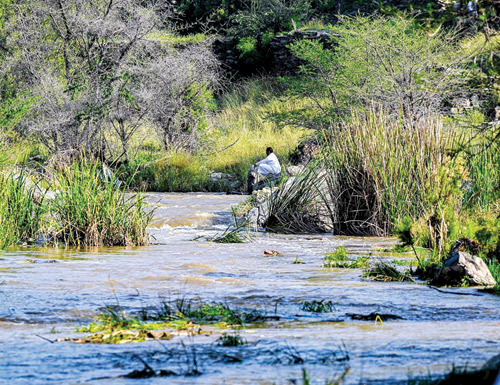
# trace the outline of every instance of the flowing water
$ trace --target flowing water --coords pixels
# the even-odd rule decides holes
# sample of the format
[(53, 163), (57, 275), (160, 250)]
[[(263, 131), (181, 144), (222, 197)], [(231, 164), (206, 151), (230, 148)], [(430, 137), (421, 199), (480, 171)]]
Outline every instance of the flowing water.
[[(500, 298), (471, 289), (447, 289), (480, 295), (473, 296), (442, 293), (421, 284), (372, 282), (360, 278), (361, 270), (321, 268), (324, 254), (343, 244), (350, 255), (384, 256), (379, 250), (393, 245), (393, 239), (339, 237), (328, 235), (286, 235), (258, 234), (250, 244), (220, 244), (209, 242), (204, 238), (221, 232), (231, 220), (230, 207), (246, 197), (217, 194), (148, 194), (148, 200), (157, 207), (151, 231), (155, 238), (152, 246), (136, 248), (106, 248), (79, 250), (64, 250), (24, 248), (0, 252), (0, 384), (301, 384), (304, 367), (313, 384), (322, 384), (345, 373), (346, 384), (375, 383), (406, 383), (410, 376), (446, 373), (452, 365), (478, 367), (500, 351)], [(129, 313), (176, 298), (223, 303), (234, 309), (257, 309), (269, 317), (267, 322), (247, 325), (241, 334), (248, 344), (236, 347), (220, 347), (215, 342), (224, 330), (213, 327), (203, 327), (206, 333), (194, 336), (180, 334), (170, 340), (110, 345), (52, 342), (59, 338), (82, 336), (75, 329), (90, 322), (103, 306), (118, 304)], [(155, 370), (172, 370), (177, 376), (131, 379), (123, 376), (144, 368), (144, 362)], [(302, 310), (301, 303), (315, 300), (331, 301), (334, 307), (330, 313), (313, 313)], [(373, 312), (401, 317), (383, 322), (354, 320), (352, 315), (367, 315)], [(284, 256), (263, 258), (264, 249), (278, 250)], [(202, 374), (195, 376), (186, 375), (195, 368)], [(304, 264), (293, 264), (297, 257), (303, 260)]]

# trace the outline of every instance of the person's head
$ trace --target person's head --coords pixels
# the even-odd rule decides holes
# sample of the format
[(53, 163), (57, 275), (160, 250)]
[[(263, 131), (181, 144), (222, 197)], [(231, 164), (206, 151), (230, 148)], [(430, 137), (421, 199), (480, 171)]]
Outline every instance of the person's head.
[(266, 155), (271, 155), (269, 154), (273, 153), (273, 151), (272, 147), (267, 147), (266, 150)]

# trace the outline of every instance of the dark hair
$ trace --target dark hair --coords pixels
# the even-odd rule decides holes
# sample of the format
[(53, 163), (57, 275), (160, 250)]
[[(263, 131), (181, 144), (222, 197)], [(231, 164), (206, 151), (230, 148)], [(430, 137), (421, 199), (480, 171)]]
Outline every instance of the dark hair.
[(266, 149), (266, 153), (273, 153), (273, 148), (271, 147), (267, 147)]

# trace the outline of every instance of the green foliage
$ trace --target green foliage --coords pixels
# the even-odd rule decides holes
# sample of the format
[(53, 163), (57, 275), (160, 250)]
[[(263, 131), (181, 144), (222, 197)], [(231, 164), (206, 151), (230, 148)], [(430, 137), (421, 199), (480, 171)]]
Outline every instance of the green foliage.
[(405, 281), (414, 282), (409, 271), (407, 271), (403, 274), (397, 269), (393, 266), (384, 262), (378, 262), (374, 267), (367, 270), (362, 274), (361, 278), (370, 278), (377, 281), (389, 282), (390, 281), (402, 282)]
[[(3, 100), (2, 95), (0, 95), (0, 134), (10, 134), (12, 129), (13, 129), (19, 124), (29, 111), (35, 100), (36, 99), (30, 98), (14, 97)], [(2, 82), (0, 79), (0, 85)]]
[(231, 310), (226, 304), (220, 303), (216, 303), (212, 304), (205, 304), (197, 308), (192, 309), (188, 309), (184, 315), (195, 321), (212, 322), (224, 322), (230, 324), (239, 325), (243, 325), (245, 322), (244, 316), (238, 312)]
[(238, 333), (223, 333), (216, 341), (217, 345), (225, 347), (235, 347), (239, 346), (244, 345), (247, 343), (245, 339)]
[(237, 46), (237, 47), (240, 52), (240, 57), (255, 56), (257, 52), (256, 49), (257, 41), (255, 38), (251, 37), (243, 37), (239, 42)]
[(268, 202), (269, 217), (265, 226), (267, 231), (287, 233), (311, 233), (322, 232), (323, 229), (317, 221), (316, 213), (318, 209), (324, 201), (325, 197), (321, 194), (319, 186), (324, 182), (325, 175), (320, 171), (318, 167), (311, 164), (304, 174), (293, 179), (283, 179), (277, 189), (272, 190)]
[(334, 268), (369, 268), (369, 257), (358, 257), (354, 259), (348, 258), (346, 251), (344, 246), (335, 248), (334, 252), (326, 254), (324, 260), (323, 267)]
[(39, 188), (36, 183), (32, 182), (25, 169), (21, 168), (18, 173), (12, 170), (6, 174), (0, 172), (0, 224), (0, 249), (23, 242), (36, 240), (40, 234), (44, 215), (48, 211), (44, 199), (44, 194)]
[(412, 235), (411, 231), (413, 223), (412, 219), (409, 217), (405, 217), (396, 227), (394, 231), (394, 235), (398, 237), (401, 243), (401, 247), (413, 246), (415, 242)]
[(82, 161), (73, 163), (70, 167), (56, 171), (55, 178), (56, 194), (51, 208), (57, 228), (57, 237), (68, 245), (88, 246), (139, 245), (144, 245), (148, 243), (148, 235), (146, 229), (152, 219), (153, 211), (146, 212), (146, 204), (143, 197), (138, 194), (128, 197), (123, 186), (112, 176), (110, 177), (101, 172), (99, 163), (95, 162)]
[(308, 312), (321, 313), (325, 313), (332, 312), (336, 309), (332, 301), (320, 300), (321, 301), (315, 300), (311, 300), (313, 301), (305, 301), (302, 303), (301, 310)]
[(141, 342), (152, 339), (163, 340), (169, 339), (174, 336), (168, 333), (160, 332), (155, 333), (151, 330), (165, 329), (169, 325), (162, 323), (144, 323), (132, 317), (127, 316), (123, 310), (107, 306), (101, 314), (97, 318), (97, 323), (91, 323), (87, 326), (78, 328), (76, 332), (95, 333), (87, 337), (73, 340), (77, 342), (88, 343), (111, 344), (130, 342)]

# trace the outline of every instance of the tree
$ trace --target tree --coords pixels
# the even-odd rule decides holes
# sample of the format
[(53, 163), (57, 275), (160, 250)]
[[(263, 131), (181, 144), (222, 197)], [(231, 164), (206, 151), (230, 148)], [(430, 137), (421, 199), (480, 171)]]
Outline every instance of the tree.
[(113, 154), (118, 158), (127, 155), (130, 140), (137, 130), (146, 123), (155, 125), (165, 148), (170, 148), (187, 138), (186, 132), (192, 140), (200, 125), (202, 112), (211, 97), (211, 89), (217, 82), (217, 62), (210, 50), (210, 42), (182, 48), (174, 48), (167, 43), (149, 37), (161, 32), (157, 26), (165, 27), (169, 20), (164, 6), (156, 8), (156, 2), (135, 0), (44, 0), (40, 1), (20, 0), (16, 5), (16, 20), (9, 25), (10, 33), (6, 43), (15, 53), (2, 68), (38, 101), (23, 126), (26, 132), (34, 134), (52, 151), (81, 150), (100, 152), (104, 149), (108, 130), (113, 130), (121, 142), (121, 154)]
[(6, 41), (16, 53), (8, 63), (10, 74), (19, 80), (22, 85), (38, 99), (30, 120), (26, 125), (30, 131), (34, 131), (52, 151), (86, 148), (90, 150), (102, 133), (103, 123), (107, 118), (112, 97), (125, 81), (124, 65), (149, 32), (156, 26), (156, 16), (153, 9), (143, 7), (135, 0), (76, 0), (72, 1), (58, 0), (20, 1), (16, 7), (17, 18), (10, 28), (10, 38)]
[(428, 111), (440, 108), (445, 98), (467, 82), (466, 57), (458, 53), (459, 39), (455, 32), (436, 31), (430, 34), (417, 26), (413, 19), (400, 16), (389, 19), (381, 16), (359, 17), (341, 17), (338, 24), (332, 28), (331, 34), (332, 38), (331, 48), (325, 47), (323, 43), (304, 40), (293, 44), (291, 48), (294, 54), (305, 62), (301, 69), (302, 77), (291, 84), (299, 93), (304, 93), (314, 100), (315, 104), (332, 119), (342, 116), (351, 108), (362, 107), (381, 106), (391, 114), (402, 115), (409, 124), (425, 116)]

